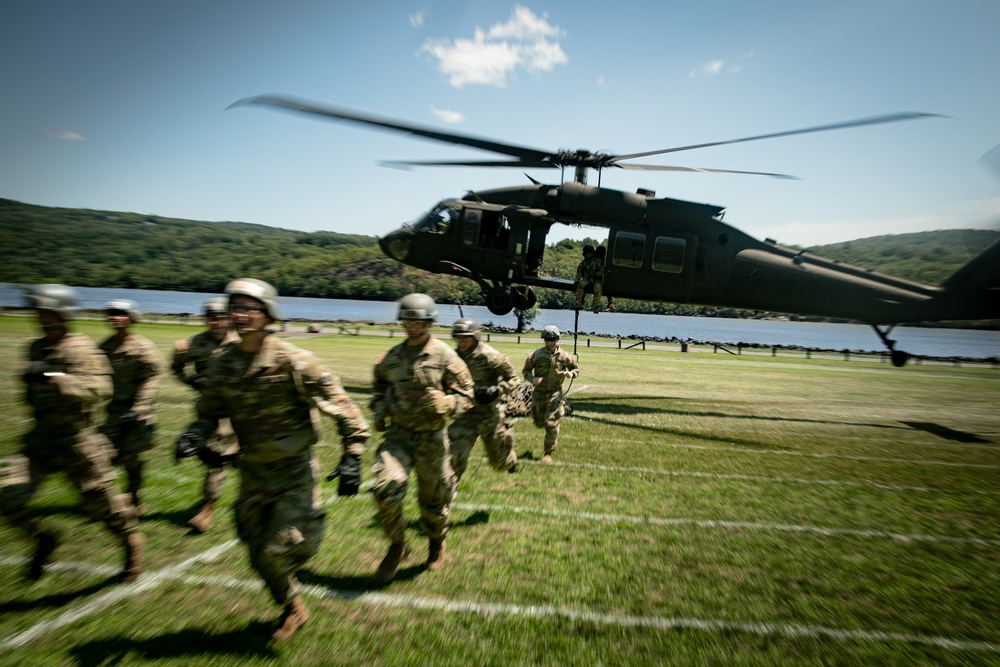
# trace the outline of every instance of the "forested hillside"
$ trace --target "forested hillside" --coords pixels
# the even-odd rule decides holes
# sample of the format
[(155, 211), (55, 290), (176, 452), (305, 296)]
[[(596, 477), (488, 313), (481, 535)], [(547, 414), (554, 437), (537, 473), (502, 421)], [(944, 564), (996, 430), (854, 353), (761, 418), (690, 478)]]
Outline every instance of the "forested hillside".
[[(384, 257), (375, 237), (323, 231), (310, 233), (239, 222), (201, 222), (121, 212), (42, 207), (0, 198), (0, 282), (28, 284), (54, 282), (83, 286), (220, 292), (233, 276), (254, 276), (275, 284), (282, 295), (383, 300), (393, 300), (410, 291), (424, 291), (443, 303), (481, 304), (480, 292), (473, 281), (418, 271)], [(808, 249), (822, 256), (920, 282), (936, 285), (1000, 236), (1000, 231), (949, 230), (869, 238)], [(563, 240), (547, 248), (542, 272), (559, 277), (573, 279), (584, 243), (597, 243), (591, 239), (581, 241)], [(737, 311), (710, 309), (699, 306), (617, 300), (616, 305), (621, 311), (678, 314), (748, 315)], [(538, 303), (545, 308), (571, 308), (573, 297), (569, 292), (541, 290)]]

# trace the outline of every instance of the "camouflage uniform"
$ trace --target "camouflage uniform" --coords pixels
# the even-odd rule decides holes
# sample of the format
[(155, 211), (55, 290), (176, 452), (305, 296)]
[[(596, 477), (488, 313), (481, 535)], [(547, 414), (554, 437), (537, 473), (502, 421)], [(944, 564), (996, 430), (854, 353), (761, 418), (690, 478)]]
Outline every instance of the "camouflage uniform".
[(381, 527), (393, 543), (403, 543), (405, 526), (403, 507), (410, 471), (416, 468), (422, 528), (431, 540), (443, 541), (447, 534), (450, 506), (456, 482), (450, 459), (450, 448), (445, 426), (448, 415), (460, 415), (471, 407), (473, 383), (467, 366), (447, 344), (430, 335), (422, 347), (401, 343), (389, 350), (374, 368), (374, 385), (371, 405), (377, 424), (389, 417), (390, 423), (378, 451), (373, 471), (376, 479), (374, 489)]
[(576, 377), (579, 372), (577, 361), (573, 355), (561, 349), (557, 345), (551, 353), (546, 347), (538, 349), (528, 356), (522, 371), (526, 378), (533, 381), (540, 378), (533, 390), (531, 412), (534, 425), (545, 430), (544, 450), (545, 456), (550, 456), (556, 447), (560, 429), (560, 420), (565, 410), (562, 388), (563, 381), (568, 377)]
[(457, 479), (460, 480), (467, 466), (469, 456), (477, 437), (482, 437), (490, 464), (495, 470), (506, 471), (516, 466), (517, 458), (514, 448), (514, 435), (506, 416), (506, 401), (520, 380), (508, 357), (484, 342), (479, 341), (467, 352), (457, 351), (458, 355), (467, 365), (475, 387), (498, 387), (499, 395), (495, 401), (485, 405), (474, 403), (472, 408), (457, 417), (447, 430), (451, 448), (451, 463)]
[(139, 505), (139, 493), (142, 483), (142, 464), (140, 454), (150, 449), (153, 443), (154, 401), (158, 383), (158, 376), (163, 367), (163, 359), (155, 345), (143, 336), (128, 333), (120, 345), (113, 335), (100, 344), (100, 348), (109, 359), (113, 373), (113, 391), (111, 400), (107, 406), (107, 418), (101, 430), (111, 442), (115, 451), (113, 462), (125, 469), (128, 479), (128, 492), (132, 494), (133, 503)]
[[(171, 370), (176, 378), (201, 394), (206, 384), (205, 373), (209, 360), (213, 355), (222, 351), (226, 345), (238, 341), (238, 336), (230, 332), (221, 340), (215, 338), (206, 330), (192, 337), (175, 341), (171, 366)], [(221, 454), (226, 455), (234, 454), (238, 447), (235, 434), (228, 418), (221, 418), (217, 429), (207, 441), (208, 445)], [(206, 466), (206, 473), (203, 486), (203, 498), (205, 503), (215, 503), (220, 497), (224, 479), (225, 468), (221, 466)], [(186, 371), (189, 365), (193, 365), (195, 373), (189, 376)]]
[(83, 511), (91, 519), (104, 522), (112, 533), (122, 539), (137, 528), (136, 512), (127, 496), (118, 493), (115, 485), (116, 475), (110, 461), (110, 446), (91, 424), (93, 413), (99, 402), (112, 394), (111, 369), (106, 358), (86, 335), (68, 333), (52, 345), (44, 338), (33, 341), (28, 350), (29, 363), (42, 364), (53, 372), (65, 375), (50, 377), (47, 382), (27, 385), (26, 401), (32, 410), (35, 422), (33, 428), (21, 438), (23, 446), (20, 453), (5, 458), (0, 473), (0, 510), (10, 523), (34, 537), (41, 532), (38, 518), (30, 513), (27, 506), (41, 483), (51, 473), (63, 471), (81, 494)]
[(324, 515), (316, 481), (320, 471), (311, 451), (320, 434), (319, 411), (335, 420), (346, 452), (360, 455), (371, 432), (359, 408), (347, 394), (336, 376), (314, 355), (272, 335), (266, 335), (257, 353), (245, 353), (234, 343), (210, 359), (205, 372), (207, 385), (198, 403), (199, 419), (188, 428), (206, 441), (216, 430), (220, 419), (229, 417), (239, 442), (238, 468), (241, 474), (240, 494), (233, 508), (238, 536), (248, 547), (251, 565), (263, 578), (275, 602), (287, 606), (300, 592), (295, 574), (316, 552), (322, 539)]

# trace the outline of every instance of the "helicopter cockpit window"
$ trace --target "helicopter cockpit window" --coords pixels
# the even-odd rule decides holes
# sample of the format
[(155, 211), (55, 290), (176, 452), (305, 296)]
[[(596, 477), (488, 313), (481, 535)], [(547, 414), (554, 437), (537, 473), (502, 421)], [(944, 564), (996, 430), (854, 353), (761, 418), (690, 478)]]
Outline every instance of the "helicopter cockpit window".
[(612, 263), (616, 266), (635, 268), (640, 268), (642, 265), (645, 241), (645, 235), (636, 233), (626, 232), (618, 232), (615, 236), (614, 248), (612, 258)]
[(686, 244), (684, 239), (669, 237), (657, 237), (655, 241), (652, 265), (653, 270), (674, 273), (682, 273), (684, 266), (684, 259)]
[(459, 211), (449, 206), (440, 205), (434, 208), (416, 227), (416, 231), (421, 232), (439, 234), (444, 234), (448, 232), (452, 225), (458, 219)]

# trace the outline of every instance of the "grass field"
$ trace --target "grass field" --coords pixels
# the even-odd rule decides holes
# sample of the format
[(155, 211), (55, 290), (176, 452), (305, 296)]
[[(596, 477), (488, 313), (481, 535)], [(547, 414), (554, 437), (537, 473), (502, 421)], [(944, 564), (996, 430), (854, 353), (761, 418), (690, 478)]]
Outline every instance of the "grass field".
[[(251, 570), (226, 512), (207, 535), (189, 535), (185, 524), (200, 499), (202, 469), (194, 459), (173, 464), (172, 442), (192, 417), (193, 392), (166, 375), (161, 381), (157, 441), (147, 466), (147, 572), (131, 587), (115, 583), (122, 553), (101, 525), (84, 522), (73, 489), (59, 476), (47, 481), (33, 504), (64, 538), (44, 579), (29, 586), (20, 579), (30, 544), (12, 529), (0, 526), (0, 665), (528, 665), (915, 665), (1000, 664), (1000, 369), (923, 365), (896, 369), (885, 363), (680, 353), (671, 351), (581, 348), (581, 375), (572, 386), (573, 415), (565, 419), (555, 464), (540, 464), (542, 433), (523, 419), (514, 424), (521, 464), (516, 475), (493, 473), (477, 447), (454, 504), (446, 565), (438, 572), (421, 571), (427, 543), (420, 531), (414, 490), (407, 501), (411, 552), (392, 585), (376, 589), (369, 579), (386, 548), (369, 494), (338, 500), (329, 484), (324, 546), (301, 573), (312, 618), (290, 641), (275, 648), (267, 643), (277, 610)], [(26, 340), (35, 334), (28, 317), (0, 317), (0, 404), (0, 455), (11, 453), (30, 424), (17, 371)], [(394, 342), (385, 337), (333, 335), (297, 338), (324, 359), (360, 405), (368, 404), (372, 360)], [(195, 326), (144, 324), (137, 329), (167, 353), (171, 340), (198, 332)], [(327, 470), (339, 461), (339, 443), (329, 422), (318, 454)], [(519, 365), (540, 340), (495, 344)], [(82, 322), (78, 328), (98, 340), (107, 334), (101, 322)], [(375, 437), (365, 455), (365, 480), (379, 439)], [(225, 499), (234, 499), (236, 474), (227, 478)]]

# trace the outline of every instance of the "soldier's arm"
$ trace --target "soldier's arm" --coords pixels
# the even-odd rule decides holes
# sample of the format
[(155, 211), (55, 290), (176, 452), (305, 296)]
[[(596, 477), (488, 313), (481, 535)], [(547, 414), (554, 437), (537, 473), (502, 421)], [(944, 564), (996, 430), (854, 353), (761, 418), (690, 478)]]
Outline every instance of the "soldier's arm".
[(185, 339), (181, 339), (174, 342), (173, 351), (170, 368), (173, 375), (180, 381), (187, 385), (191, 385), (191, 376), (186, 375), (186, 367), (189, 362), (189, 340)]
[(533, 377), (533, 355), (529, 354), (526, 360), (522, 370), (522, 374), (525, 379), (531, 380)]
[(388, 395), (390, 384), (388, 377), (387, 368), (384, 363), (384, 356), (377, 359), (373, 369), (373, 386), (372, 397), (369, 403), (369, 407), (373, 411), (376, 422), (383, 420), (389, 416)]
[(360, 409), (343, 388), (338, 377), (327, 369), (314, 354), (302, 350), (294, 362), (295, 370), (300, 375), (307, 400), (323, 413), (335, 420), (345, 453), (360, 455), (364, 450), (364, 442), (370, 437), (371, 431)]
[(163, 367), (162, 357), (152, 342), (144, 342), (140, 351), (140, 372), (141, 384), (138, 386), (131, 410), (138, 413), (141, 418), (146, 419), (151, 415), (161, 372)]
[(496, 369), (499, 381), (498, 386), (501, 396), (506, 397), (511, 394), (520, 381), (516, 371), (508, 356), (503, 354), (499, 354), (496, 361)]
[(68, 349), (63, 360), (66, 366), (65, 374), (51, 377), (50, 381), (56, 384), (61, 394), (65, 396), (88, 402), (105, 399), (111, 396), (113, 388), (111, 367), (106, 355), (91, 343), (87, 341), (75, 344)]
[(454, 405), (451, 411), (451, 415), (458, 416), (473, 406), (473, 392), (474, 384), (467, 366), (463, 360), (456, 355), (448, 361), (442, 381), (442, 386), (446, 395), (454, 397)]
[(568, 353), (564, 354), (564, 376), (571, 378), (579, 377), (580, 370), (576, 356)]
[[(220, 381), (208, 383), (204, 392), (200, 394), (195, 406), (198, 418), (188, 426), (186, 431), (195, 433), (206, 441), (217, 430), (220, 419), (227, 417), (232, 417), (220, 389)], [(204, 375), (219, 377), (213, 369), (218, 358), (213, 358), (209, 362)]]

